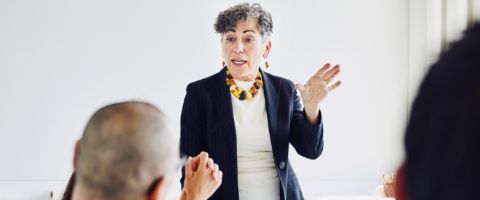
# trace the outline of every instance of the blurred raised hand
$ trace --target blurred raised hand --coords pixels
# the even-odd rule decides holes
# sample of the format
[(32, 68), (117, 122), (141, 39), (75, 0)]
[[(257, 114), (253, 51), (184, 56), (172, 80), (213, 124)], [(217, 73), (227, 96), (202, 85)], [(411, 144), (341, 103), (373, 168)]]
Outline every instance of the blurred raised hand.
[(223, 174), (220, 170), (218, 165), (210, 158), (206, 152), (202, 152), (194, 158), (190, 158), (186, 161), (185, 170), (185, 174), (184, 187), (181, 198), (183, 200), (205, 200), (211, 196), (218, 189), (222, 182)]

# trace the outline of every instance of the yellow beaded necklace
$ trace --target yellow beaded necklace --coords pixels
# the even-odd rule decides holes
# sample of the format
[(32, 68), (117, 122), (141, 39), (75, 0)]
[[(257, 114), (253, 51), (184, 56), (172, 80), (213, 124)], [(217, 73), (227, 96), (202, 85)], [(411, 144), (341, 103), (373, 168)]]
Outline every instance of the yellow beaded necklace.
[(249, 100), (253, 98), (258, 92), (258, 90), (262, 87), (263, 83), (261, 74), (259, 71), (251, 88), (247, 91), (245, 91), (241, 89), (237, 86), (236, 85), (233, 79), (233, 77), (228, 69), (226, 71), (226, 83), (229, 88), (230, 92), (237, 98), (242, 101), (245, 100)]

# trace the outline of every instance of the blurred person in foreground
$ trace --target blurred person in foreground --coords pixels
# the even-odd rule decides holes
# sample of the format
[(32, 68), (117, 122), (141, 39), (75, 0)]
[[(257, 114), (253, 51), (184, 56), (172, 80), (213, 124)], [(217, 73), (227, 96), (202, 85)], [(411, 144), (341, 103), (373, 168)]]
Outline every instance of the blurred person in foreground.
[[(150, 103), (132, 101), (112, 104), (99, 109), (91, 118), (86, 126), (82, 137), (75, 146), (74, 164), (75, 172), (69, 185), (72, 191), (66, 191), (71, 193), (71, 199), (76, 200), (112, 199), (119, 200), (160, 200), (165, 198), (168, 189), (177, 171), (182, 164), (179, 155), (178, 144), (174, 139), (173, 134), (169, 131), (165, 122), (164, 116), (160, 110)], [(186, 160), (184, 188), (181, 195), (182, 200), (204, 200), (211, 196), (216, 189), (221, 185), (222, 173), (207, 153), (203, 152), (197, 156)]]
[(450, 48), (441, 55), (439, 61), (432, 66), (422, 83), (413, 105), (405, 139), (406, 147), (406, 161), (399, 174), (400, 181), (397, 187), (397, 200), (466, 200), (479, 199), (478, 187), (480, 188), (480, 71), (480, 24), (478, 23), (465, 32), (462, 39), (452, 44)]

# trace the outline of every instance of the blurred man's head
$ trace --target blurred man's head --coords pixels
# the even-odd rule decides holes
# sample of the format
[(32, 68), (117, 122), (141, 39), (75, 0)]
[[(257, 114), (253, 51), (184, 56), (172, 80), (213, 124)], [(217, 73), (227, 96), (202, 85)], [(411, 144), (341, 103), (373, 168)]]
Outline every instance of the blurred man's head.
[(480, 183), (480, 163), (479, 159), (480, 151), (480, 22), (465, 32), (462, 39), (452, 44), (450, 48), (442, 54), (438, 62), (432, 66), (422, 83), (412, 110), (406, 135), (406, 183), (409, 200), (451, 200), (478, 199)]
[(123, 102), (109, 105), (100, 109), (92, 116), (87, 125), (81, 139), (77, 145), (74, 162), (77, 177), (73, 199), (146, 199), (156, 195), (162, 196), (165, 192), (165, 187), (170, 181), (171, 177), (179, 163), (177, 144), (165, 123), (165, 117), (159, 109), (150, 104), (142, 102)]

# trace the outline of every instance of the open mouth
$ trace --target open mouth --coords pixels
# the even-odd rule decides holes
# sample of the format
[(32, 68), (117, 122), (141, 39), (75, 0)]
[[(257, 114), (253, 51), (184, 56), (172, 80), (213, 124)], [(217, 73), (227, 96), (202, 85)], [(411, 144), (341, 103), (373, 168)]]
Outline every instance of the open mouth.
[(242, 65), (247, 63), (247, 61), (242, 59), (232, 59), (231, 62), (235, 65)]

